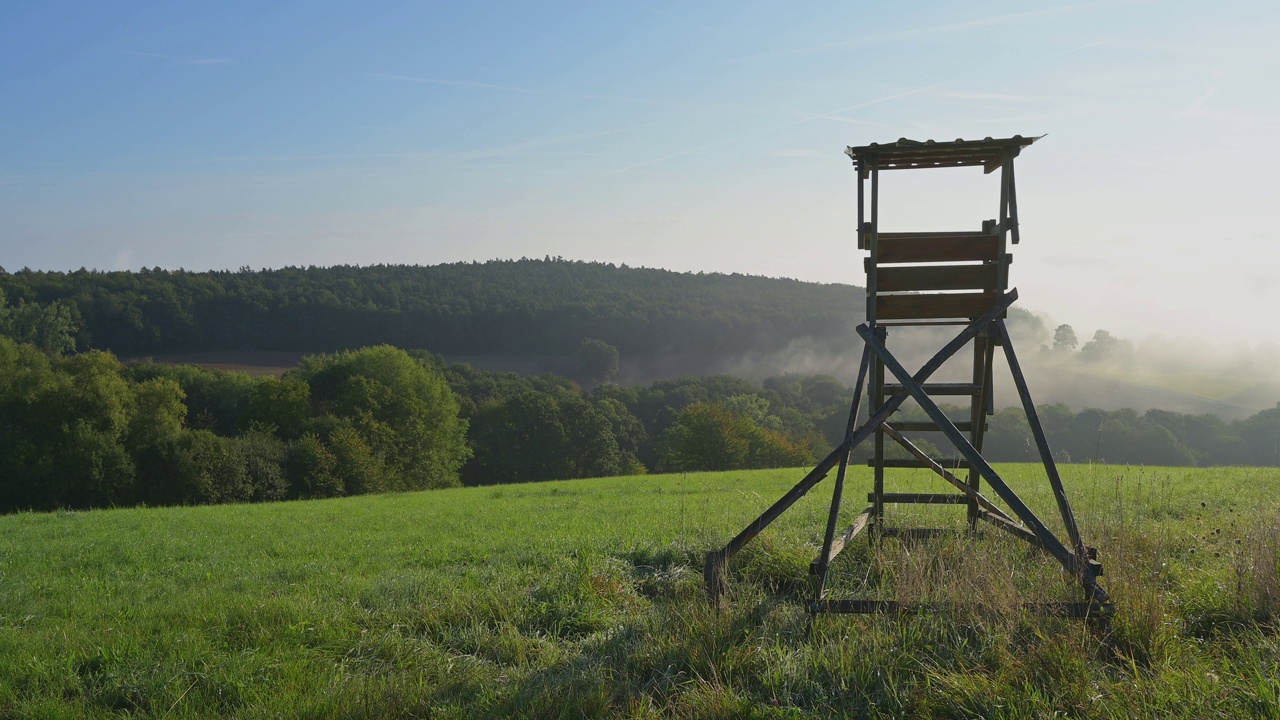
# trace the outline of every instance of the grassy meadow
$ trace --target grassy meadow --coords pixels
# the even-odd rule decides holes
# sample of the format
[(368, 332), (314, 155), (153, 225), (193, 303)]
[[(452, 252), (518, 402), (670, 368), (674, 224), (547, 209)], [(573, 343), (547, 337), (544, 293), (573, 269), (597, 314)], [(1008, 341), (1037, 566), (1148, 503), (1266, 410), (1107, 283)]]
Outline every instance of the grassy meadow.
[[(1280, 510), (1280, 470), (1136, 468), (1077, 465), (1063, 470), (1087, 542), (1097, 546), (1118, 611), (1109, 626), (1024, 614), (1020, 601), (1070, 595), (1070, 584), (1036, 553), (997, 536), (910, 545), (857, 541), (833, 566), (833, 594), (961, 601), (955, 614), (906, 617), (822, 616), (812, 623), (799, 602), (808, 595), (807, 566), (820, 544), (830, 487), (825, 481), (730, 563), (732, 600), (718, 611), (703, 598), (702, 553), (723, 543), (801, 477), (803, 469), (611, 478), (271, 504), (24, 514), (0, 518), (0, 717), (377, 717), (1207, 717), (1280, 717)], [(1051, 516), (1052, 501), (1039, 467), (1010, 465), (999, 468), (1041, 516)], [(927, 509), (892, 518), (913, 525), (961, 524), (963, 506)], [(851, 517), (871, 483), (868, 469), (855, 469), (846, 498)]]

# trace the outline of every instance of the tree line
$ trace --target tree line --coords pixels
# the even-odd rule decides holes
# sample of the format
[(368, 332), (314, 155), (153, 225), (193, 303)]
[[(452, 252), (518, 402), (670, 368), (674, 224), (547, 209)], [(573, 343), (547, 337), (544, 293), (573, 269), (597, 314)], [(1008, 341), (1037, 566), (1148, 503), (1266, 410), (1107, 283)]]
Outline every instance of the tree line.
[[(66, 356), (0, 336), (0, 511), (257, 501), (640, 473), (807, 466), (842, 438), (853, 390), (826, 375), (787, 374), (757, 384), (729, 376), (687, 377), (634, 388), (605, 383), (587, 389), (562, 376), (483, 372), (464, 364), (446, 364), (438, 355), (383, 346), (311, 356), (279, 378), (155, 363), (122, 364), (112, 353), (93, 351)], [(1073, 411), (1059, 404), (1040, 407), (1040, 416), (1060, 461), (1164, 465), (1280, 465), (1280, 406), (1240, 421), (1159, 411)], [(1004, 409), (992, 415), (984, 452), (992, 461), (1037, 461), (1035, 447), (1020, 409)], [(945, 457), (926, 435), (918, 444)]]
[(740, 275), (688, 273), (550, 258), (418, 266), (395, 265), (316, 267), (202, 272), (153, 268), (135, 272), (0, 270), (0, 293), (10, 304), (64, 307), (77, 350), (108, 349), (122, 358), (202, 351), (260, 350), (325, 352), (382, 344), (460, 355), (568, 354), (584, 337), (600, 338), (626, 354), (667, 353), (729, 353), (780, 347), (792, 338), (843, 333), (862, 314), (864, 291), (854, 286)]
[(458, 484), (458, 470), (470, 455), (455, 396), (443, 379), (401, 351), (385, 346), (311, 357), (284, 379), (259, 381), (242, 374), (203, 370), (191, 366), (123, 365), (112, 354), (96, 350), (67, 357), (50, 356), (35, 346), (0, 337), (0, 510), (39, 509), (257, 501), (443, 487)]

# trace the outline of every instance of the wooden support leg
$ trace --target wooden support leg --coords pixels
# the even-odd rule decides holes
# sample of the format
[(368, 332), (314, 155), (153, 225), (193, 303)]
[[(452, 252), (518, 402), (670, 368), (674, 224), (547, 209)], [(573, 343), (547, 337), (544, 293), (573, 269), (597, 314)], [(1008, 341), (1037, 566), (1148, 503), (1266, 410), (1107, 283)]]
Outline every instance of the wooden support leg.
[(835, 537), (842, 497), (842, 493), (854, 434), (861, 403), (862, 390), (870, 358), (870, 350), (864, 347), (856, 382), (842, 447), (851, 448), (841, 456), (837, 473), (822, 550), (816, 570), (815, 585), (815, 599), (819, 601), (823, 597), (832, 546)]
[(997, 322), (1006, 358), (1024, 409), (1025, 414), (1060, 511), (1064, 525), (1078, 561), (1076, 571), (1084, 588), (1088, 601), (1108, 602), (1108, 596), (1096, 580), (1102, 567), (1091, 560), (1088, 549), (1084, 545), (1054, 459), (1011, 340), (1003, 320)]
[[(855, 433), (848, 444), (837, 448), (794, 487), (730, 541), (719, 553), (718, 559), (713, 562), (709, 554), (705, 568), (708, 582), (707, 589), (710, 596), (720, 597), (719, 586), (710, 580), (723, 576), (723, 572), (711, 573), (713, 569), (721, 569), (747, 543), (823, 479), (839, 460), (842, 453), (846, 455), (874, 433), (879, 427), (911, 394), (905, 389), (897, 392)], [(1016, 289), (1007, 293), (989, 310), (971, 323), (937, 353), (914, 376), (916, 382), (923, 383), (983, 328), (998, 319), (1017, 298)], [(865, 325), (859, 328), (860, 335), (865, 329)]]
[(993, 488), (1019, 519), (1033, 531), (1053, 556), (1071, 573), (1076, 574), (1074, 557), (1010, 488), (923, 389), (908, 373), (892, 354), (888, 352), (875, 336), (864, 324), (856, 329), (865, 341), (884, 362), (886, 366), (959, 451)]

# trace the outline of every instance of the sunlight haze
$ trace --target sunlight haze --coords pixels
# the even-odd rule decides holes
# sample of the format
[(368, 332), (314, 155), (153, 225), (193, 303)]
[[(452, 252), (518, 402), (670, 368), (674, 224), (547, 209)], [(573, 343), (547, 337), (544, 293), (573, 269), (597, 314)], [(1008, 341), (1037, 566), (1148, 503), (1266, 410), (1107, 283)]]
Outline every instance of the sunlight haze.
[[(1099, 327), (1136, 340), (1152, 335), (1280, 344), (1276, 166), (1280, 160), (1280, 13), (1269, 3), (1100, 2), (1079, 4), (754, 2), (356, 3), (310, 1), (285, 3), (0, 3), (0, 265), (7, 269), (221, 268), (393, 263), (424, 264), (547, 255), (691, 271), (756, 274), (862, 285), (862, 253), (855, 248), (855, 177), (844, 147), (890, 141), (1048, 135), (1024, 151), (1017, 165), (1022, 237), (1011, 272), (1022, 306), (1074, 326), (1083, 340)], [(883, 228), (973, 230), (997, 213), (997, 176), (968, 169), (884, 175)]]

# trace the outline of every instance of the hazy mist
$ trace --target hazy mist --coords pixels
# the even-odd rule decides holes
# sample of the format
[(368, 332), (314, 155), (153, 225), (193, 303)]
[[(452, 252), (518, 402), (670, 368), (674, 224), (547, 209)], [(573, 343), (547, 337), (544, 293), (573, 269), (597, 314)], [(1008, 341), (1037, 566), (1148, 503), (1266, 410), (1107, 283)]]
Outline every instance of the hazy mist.
[[(1116, 351), (1112, 356), (1092, 357), (1082, 350), (1060, 351), (1051, 350), (1052, 330), (1043, 317), (1031, 322), (1011, 318), (1009, 328), (1035, 402), (1062, 403), (1074, 409), (1089, 407), (1108, 409), (1132, 408), (1139, 411), (1155, 408), (1184, 413), (1211, 413), (1227, 419), (1243, 418), (1280, 403), (1280, 344), (1233, 342), (1211, 347), (1195, 339), (1152, 335), (1136, 341), (1116, 336)], [(729, 355), (668, 354), (652, 356), (622, 356), (619, 383), (640, 384), (687, 375), (724, 373), (756, 381), (785, 373), (828, 374), (849, 385), (855, 382), (862, 345), (851, 325), (839, 338), (797, 338), (778, 350)], [(912, 373), (958, 332), (958, 327), (891, 329), (886, 344)], [(971, 344), (963, 348), (931, 378), (939, 382), (964, 382), (970, 379), (973, 352)], [(995, 404), (1001, 408), (1019, 403), (1002, 351), (997, 351), (995, 366)], [(527, 372), (553, 369), (533, 361), (497, 361), (500, 367)], [(1085, 347), (1094, 335), (1080, 333), (1079, 346)]]

